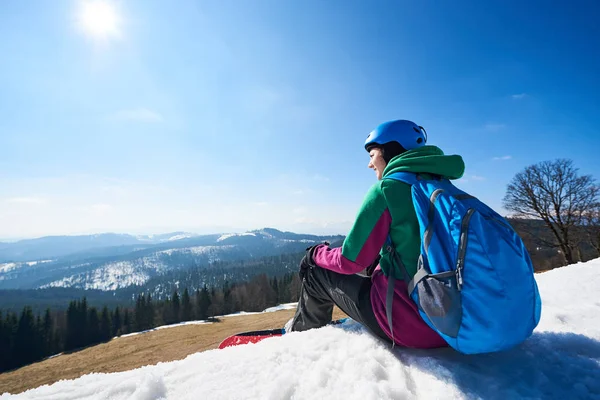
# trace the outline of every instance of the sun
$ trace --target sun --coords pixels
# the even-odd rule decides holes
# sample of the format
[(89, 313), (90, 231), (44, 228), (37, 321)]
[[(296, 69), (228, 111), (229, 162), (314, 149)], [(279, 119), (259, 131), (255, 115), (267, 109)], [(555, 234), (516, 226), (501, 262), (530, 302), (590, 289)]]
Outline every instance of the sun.
[(120, 18), (116, 8), (113, 4), (105, 0), (87, 0), (81, 3), (78, 18), (79, 25), (87, 35), (95, 39), (106, 40), (120, 37)]

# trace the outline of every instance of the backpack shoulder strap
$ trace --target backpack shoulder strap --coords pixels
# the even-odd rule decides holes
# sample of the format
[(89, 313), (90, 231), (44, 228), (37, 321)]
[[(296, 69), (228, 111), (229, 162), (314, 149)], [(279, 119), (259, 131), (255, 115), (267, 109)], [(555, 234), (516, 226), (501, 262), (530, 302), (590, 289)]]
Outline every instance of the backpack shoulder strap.
[[(388, 283), (386, 295), (386, 316), (392, 339), (392, 349), (395, 344), (392, 320), (392, 313), (394, 293), (395, 283), (396, 280), (394, 274), (391, 274), (387, 277)], [(392, 256), (392, 262), (396, 264), (403, 274), (407, 285), (411, 280), (405, 266), (396, 251), (390, 235), (388, 235), (385, 245), (386, 250)], [(390, 179), (403, 182), (411, 186), (417, 183), (419, 179), (417, 173), (403, 172), (397, 172), (386, 176), (382, 179)]]
[[(387, 277), (388, 281), (386, 296), (386, 315), (388, 324), (392, 338), (392, 347), (395, 345), (392, 321), (392, 312), (394, 293), (396, 279), (393, 273)], [(396, 251), (390, 235), (388, 234), (385, 245), (386, 251), (391, 255), (393, 264), (395, 262), (403, 274), (405, 282), (408, 284), (412, 282), (404, 264)]]

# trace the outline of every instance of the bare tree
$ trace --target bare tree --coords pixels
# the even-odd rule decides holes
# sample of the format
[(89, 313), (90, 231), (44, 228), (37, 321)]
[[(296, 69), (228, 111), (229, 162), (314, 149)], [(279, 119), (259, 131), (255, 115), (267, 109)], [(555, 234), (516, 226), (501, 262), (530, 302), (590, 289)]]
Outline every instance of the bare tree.
[(508, 186), (503, 202), (506, 209), (515, 212), (517, 217), (528, 218), (541, 218), (551, 231), (556, 242), (543, 244), (559, 248), (566, 264), (574, 263), (574, 251), (578, 243), (574, 238), (573, 231), (582, 225), (584, 216), (588, 212), (596, 205), (599, 189), (594, 183), (594, 179), (589, 175), (579, 176), (578, 171), (571, 160), (563, 159), (542, 162), (527, 167), (516, 175)]
[(600, 205), (597, 204), (594, 208), (584, 214), (583, 222), (584, 224), (584, 229), (586, 233), (589, 244), (596, 250), (598, 256), (600, 257)]

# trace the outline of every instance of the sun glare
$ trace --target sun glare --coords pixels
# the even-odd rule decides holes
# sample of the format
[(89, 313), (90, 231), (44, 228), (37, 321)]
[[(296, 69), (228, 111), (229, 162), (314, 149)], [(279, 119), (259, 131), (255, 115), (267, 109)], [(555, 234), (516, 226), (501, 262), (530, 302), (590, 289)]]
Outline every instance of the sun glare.
[(119, 26), (120, 22), (120, 18), (114, 5), (108, 1), (102, 0), (91, 0), (82, 2), (79, 14), (79, 24), (86, 34), (95, 39), (101, 39), (105, 40), (113, 38), (118, 38), (120, 34)]

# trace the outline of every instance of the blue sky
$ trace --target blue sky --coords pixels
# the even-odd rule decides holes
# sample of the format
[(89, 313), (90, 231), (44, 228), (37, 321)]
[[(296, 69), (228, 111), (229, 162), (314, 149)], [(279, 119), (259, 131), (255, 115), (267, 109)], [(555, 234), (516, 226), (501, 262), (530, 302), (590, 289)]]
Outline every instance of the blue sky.
[(0, 7), (0, 238), (103, 232), (155, 233), (176, 230), (203, 232), (239, 231), (267, 226), (300, 232), (343, 233), (348, 230), (365, 193), (375, 180), (362, 144), (370, 131), (381, 122), (397, 118), (410, 119), (427, 128), (431, 144), (464, 157), (468, 170), (458, 185), (503, 213), (500, 203), (510, 179), (527, 165), (561, 157), (573, 159), (581, 172), (599, 177), (600, 106), (600, 7), (597, 2), (542, 2), (274, 1), (104, 1), (6, 1)]

